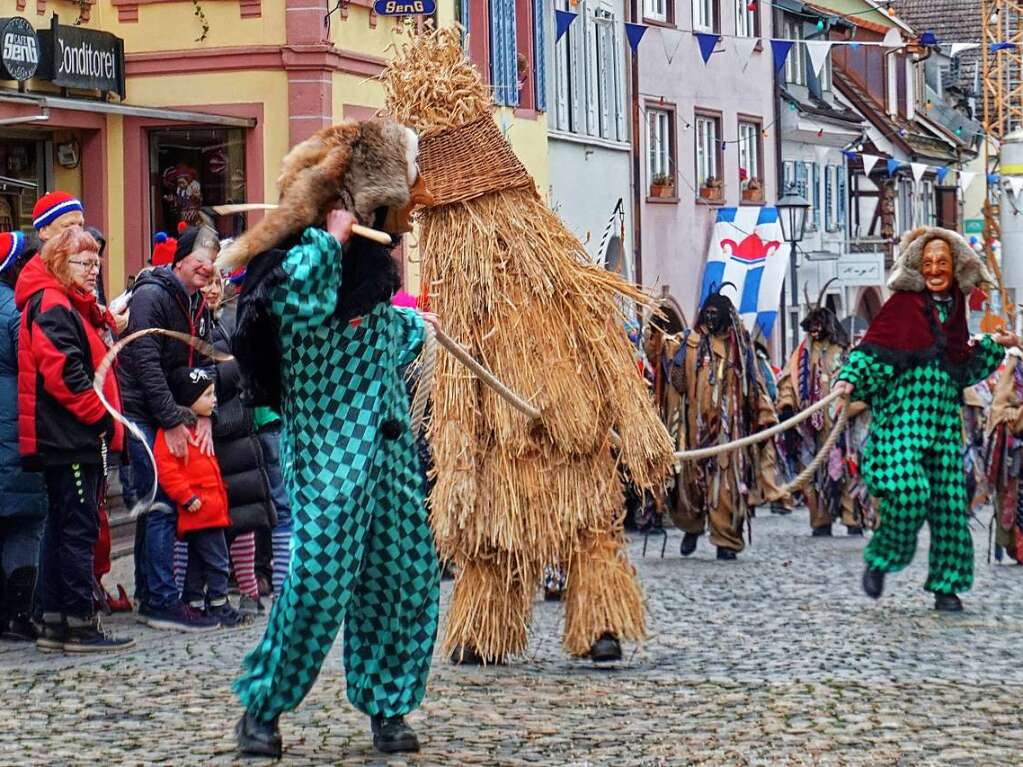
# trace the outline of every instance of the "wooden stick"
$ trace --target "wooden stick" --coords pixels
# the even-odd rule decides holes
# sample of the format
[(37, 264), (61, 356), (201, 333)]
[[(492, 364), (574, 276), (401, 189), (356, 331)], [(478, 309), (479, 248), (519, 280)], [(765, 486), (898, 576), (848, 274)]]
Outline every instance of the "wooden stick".
[[(276, 204), (260, 203), (239, 203), (211, 206), (210, 210), (219, 215), (228, 215), (245, 212), (273, 210), (277, 208)], [(392, 239), (387, 233), (358, 224), (353, 224), (352, 229), (353, 234), (386, 246), (392, 244)]]

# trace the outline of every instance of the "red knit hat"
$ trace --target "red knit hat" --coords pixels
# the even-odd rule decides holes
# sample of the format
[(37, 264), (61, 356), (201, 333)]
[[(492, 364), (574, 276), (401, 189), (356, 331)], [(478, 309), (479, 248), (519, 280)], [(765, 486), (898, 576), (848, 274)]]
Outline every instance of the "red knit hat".
[(84, 208), (80, 200), (68, 193), (60, 191), (55, 191), (44, 195), (36, 203), (33, 209), (33, 225), (38, 230), (52, 223), (60, 217), (74, 211), (84, 212)]
[(161, 266), (173, 263), (173, 259), (177, 248), (177, 240), (168, 236), (163, 232), (158, 232), (154, 238), (154, 246), (151, 259), (152, 266)]

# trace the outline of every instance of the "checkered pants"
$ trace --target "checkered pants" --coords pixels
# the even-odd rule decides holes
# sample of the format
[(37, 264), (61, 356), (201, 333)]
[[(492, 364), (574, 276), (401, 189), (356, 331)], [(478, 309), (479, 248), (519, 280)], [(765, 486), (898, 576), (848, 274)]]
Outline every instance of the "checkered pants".
[[(333, 315), (340, 275), (340, 253), (323, 231), (310, 229), (283, 262), (292, 279), (274, 299), (274, 310), (281, 319), (284, 383), (281, 443), (282, 470), (293, 513), (292, 562), (280, 596), (273, 604), (264, 638), (244, 662), (244, 673), (233, 686), (245, 708), (264, 721), (297, 706), (311, 687), (343, 623), (347, 697), (356, 708), (369, 715), (398, 716), (417, 708), (424, 696), (437, 629), (439, 610), (439, 568), (424, 499), (424, 484), (409, 424), (408, 402), (399, 370), (413, 358), (422, 340), (422, 322), (415, 314), (380, 305), (358, 323), (340, 325)], [(395, 421), (396, 429), (381, 429), (387, 420)]]

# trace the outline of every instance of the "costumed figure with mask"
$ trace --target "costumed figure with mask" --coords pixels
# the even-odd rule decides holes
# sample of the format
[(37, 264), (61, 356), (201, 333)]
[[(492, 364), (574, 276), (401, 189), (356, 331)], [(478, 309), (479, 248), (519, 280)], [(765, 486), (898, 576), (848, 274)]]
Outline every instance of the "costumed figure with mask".
[(1023, 565), (1023, 496), (1021, 484), (1023, 477), (1023, 353), (1011, 349), (999, 374), (987, 423), (987, 454), (986, 477), (993, 496), (996, 559), (1003, 560), (1005, 551), (1018, 564)]
[(658, 488), (668, 477), (673, 460), (669, 439), (656, 415), (623, 324), (626, 313), (650, 301), (641, 291), (593, 264), (582, 245), (547, 204), (495, 121), (492, 89), (465, 55), (459, 28), (444, 28), (417, 36), (401, 46), (383, 74), (389, 114), (416, 129), (422, 138), (419, 166), (435, 201), (420, 213), (421, 293), (445, 322), (446, 332), (539, 414), (533, 419), (509, 404), (448, 353), (438, 356), (429, 433), (437, 478), (430, 496), (431, 517), (441, 557), (452, 562), (457, 573), (446, 623), (445, 650), (454, 663), (505, 663), (526, 651), (533, 602), (547, 564), (565, 566), (563, 648), (572, 655), (606, 663), (622, 658), (621, 641), (644, 638), (645, 612), (642, 592), (625, 551), (622, 466), (642, 493)]
[(342, 624), (348, 701), (371, 718), (374, 747), (385, 752), (418, 750), (417, 737), (402, 717), (419, 706), (425, 693), (438, 621), (439, 569), (424, 499), (424, 489), (401, 370), (415, 358), (424, 338), (424, 315), (390, 304), (400, 285), (399, 270), (389, 248), (349, 234), (353, 220), (398, 234), (409, 229), (389, 214), (411, 207), (420, 188), (415, 163), (418, 141), (414, 131), (388, 120), (370, 120), (327, 127), (292, 149), (283, 162), (280, 205), (223, 251), (217, 265), (224, 269), (247, 265), (232, 349), (242, 371), (245, 400), (252, 406), (269, 406), (282, 415), (281, 464), (293, 514), (292, 561), (282, 592), (273, 605), (263, 638), (245, 660), (243, 673), (233, 686), (246, 710), (235, 731), (242, 752), (279, 756), (282, 748), (277, 717), (299, 705), (313, 684)]
[[(751, 509), (770, 503), (771, 513), (782, 515), (790, 514), (789, 501), (785, 496), (781, 484), (787, 479), (784, 465), (779, 459), (776, 438), (762, 442), (757, 445), (759, 470), (758, 482), (749, 490), (748, 503)], [(763, 338), (761, 328), (756, 326), (754, 342), (754, 355), (766, 393), (776, 411), (779, 392), (779, 372), (772, 365), (769, 352)]]
[[(831, 280), (822, 287), (816, 304), (806, 295), (808, 313), (800, 325), (807, 334), (791, 356), (781, 375), (778, 404), (779, 417), (783, 422), (827, 396), (838, 372), (847, 360), (849, 341), (848, 335), (835, 314), (823, 301)], [(863, 535), (864, 514), (850, 490), (847, 438), (843, 433), (803, 492), (809, 511), (812, 534), (816, 537), (832, 535), (832, 523), (840, 518), (850, 535)], [(790, 432), (797, 438), (790, 441), (797, 455), (797, 464), (802, 467), (812, 462), (831, 433), (838, 415), (838, 404), (817, 412)], [(859, 403), (856, 407), (857, 415), (864, 407)]]
[[(746, 437), (778, 422), (757, 363), (752, 342), (731, 301), (719, 289), (706, 297), (699, 313), (696, 328), (684, 331), (669, 370), (670, 382), (679, 395), (685, 450), (712, 447)], [(682, 490), (678, 495), (681, 506), (672, 516), (684, 534), (680, 552), (686, 557), (695, 551), (699, 537), (709, 528), (711, 544), (717, 546), (717, 559), (732, 560), (744, 547), (744, 527), (749, 517), (749, 493), (760, 477), (760, 449), (751, 446), (706, 459), (682, 464)]]
[(967, 326), (967, 298), (974, 288), (992, 282), (985, 266), (959, 233), (936, 227), (922, 227), (904, 235), (888, 285), (893, 292), (838, 375), (837, 390), (870, 406), (873, 418), (861, 468), (868, 487), (879, 506), (880, 524), (864, 552), (863, 590), (873, 599), (882, 596), (885, 574), (906, 568), (915, 555), (918, 533), (925, 521), (930, 527), (929, 575), (923, 588), (935, 594), (935, 609), (946, 611), (963, 610), (958, 594), (972, 587), (974, 550), (969, 524), (969, 510), (963, 466), (961, 405), (963, 389), (989, 376), (1001, 362), (1006, 348), (1020, 345), (1015, 334), (1000, 332), (971, 343)]

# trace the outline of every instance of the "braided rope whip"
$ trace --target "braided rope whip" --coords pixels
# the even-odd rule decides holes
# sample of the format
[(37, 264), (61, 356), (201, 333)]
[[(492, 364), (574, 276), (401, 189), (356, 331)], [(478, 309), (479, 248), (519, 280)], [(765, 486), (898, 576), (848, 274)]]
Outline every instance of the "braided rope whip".
[(103, 387), (107, 376), (118, 354), (129, 344), (142, 337), (150, 335), (161, 335), (184, 342), (200, 353), (218, 362), (228, 361), (232, 357), (217, 350), (205, 341), (185, 333), (158, 328), (149, 328), (137, 331), (117, 341), (107, 352), (94, 374), (93, 387), (105, 409), (120, 424), (141, 444), (153, 468), (153, 481), (144, 501), (140, 500), (130, 512), (133, 518), (150, 509), (154, 502), (158, 486), (157, 468), (155, 458), (146, 438), (138, 426), (123, 415), (107, 400)]
[(436, 366), (437, 332), (432, 324), (425, 322), (425, 333), (423, 347), (417, 366), (417, 370), (413, 373), (417, 378), (416, 390), (410, 408), (413, 439), (418, 439), (423, 430), (427, 405), (431, 397)]

